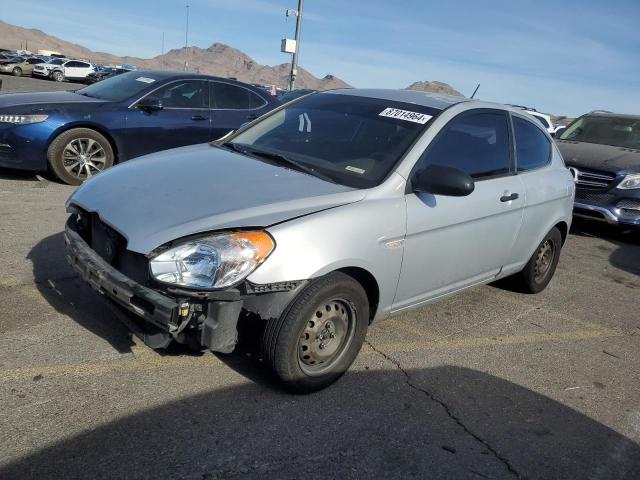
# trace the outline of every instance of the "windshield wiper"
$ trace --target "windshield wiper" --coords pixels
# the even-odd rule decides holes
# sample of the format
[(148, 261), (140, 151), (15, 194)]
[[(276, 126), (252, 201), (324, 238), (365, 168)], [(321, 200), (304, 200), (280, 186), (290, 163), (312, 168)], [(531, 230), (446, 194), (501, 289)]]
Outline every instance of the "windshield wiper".
[(227, 142), (221, 145), (231, 148), (237, 152), (251, 155), (277, 161), (280, 164), (284, 164), (294, 168), (294, 169), (332, 183), (337, 183), (334, 179), (324, 174), (319, 172), (315, 169), (290, 158), (280, 153), (265, 151), (248, 145), (231, 142)]

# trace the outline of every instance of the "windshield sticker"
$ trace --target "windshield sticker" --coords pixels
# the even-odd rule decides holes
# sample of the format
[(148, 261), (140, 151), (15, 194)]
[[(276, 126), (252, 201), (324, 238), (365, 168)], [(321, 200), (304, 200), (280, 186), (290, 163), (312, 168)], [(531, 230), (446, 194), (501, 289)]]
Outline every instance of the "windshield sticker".
[(308, 113), (304, 113), (299, 115), (299, 126), (298, 128), (299, 132), (303, 132), (305, 128), (305, 122), (306, 124), (306, 130), (309, 134), (311, 131), (311, 121), (307, 114)]
[(344, 168), (346, 170), (360, 174), (364, 174), (366, 170), (357, 167), (349, 166), (348, 166)]
[(155, 82), (155, 79), (150, 78), (146, 77), (139, 77), (135, 79), (137, 81), (150, 84)]
[(424, 124), (430, 120), (432, 116), (416, 112), (398, 109), (389, 107), (382, 111), (379, 115), (380, 116), (399, 119), (416, 123)]

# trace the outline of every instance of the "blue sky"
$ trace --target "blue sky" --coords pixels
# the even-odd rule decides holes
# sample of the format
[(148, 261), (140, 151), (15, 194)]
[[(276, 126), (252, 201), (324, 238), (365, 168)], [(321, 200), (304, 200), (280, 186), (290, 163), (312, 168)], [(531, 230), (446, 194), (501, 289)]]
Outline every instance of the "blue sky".
[[(640, 112), (640, 0), (595, 1), (591, 0), (479, 1), (433, 0), (306, 0), (300, 64), (319, 77), (331, 73), (358, 87), (402, 88), (417, 80), (441, 80), (469, 96), (477, 83), (481, 83), (478, 98), (494, 101), (526, 104), (551, 113), (575, 115), (597, 108), (630, 113)], [(0, 0), (0, 21), (38, 29), (96, 50), (151, 58), (161, 52), (162, 32), (165, 32), (165, 50), (184, 46), (186, 2), (190, 4), (190, 45), (206, 47), (215, 42), (226, 43), (243, 51), (259, 62), (272, 65), (290, 61), (289, 56), (279, 52), (280, 38), (293, 35), (295, 19), (285, 20), (284, 9), (297, 7), (297, 0), (82, 0)]]

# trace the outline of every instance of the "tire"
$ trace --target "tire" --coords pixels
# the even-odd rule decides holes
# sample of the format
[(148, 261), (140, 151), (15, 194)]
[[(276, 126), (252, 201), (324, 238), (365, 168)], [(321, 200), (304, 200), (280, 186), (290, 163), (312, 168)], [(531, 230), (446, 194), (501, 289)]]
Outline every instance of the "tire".
[(54, 71), (51, 75), (51, 77), (54, 81), (59, 82), (65, 81), (64, 80), (64, 75), (62, 72), (58, 71)]
[(364, 341), (369, 322), (369, 305), (367, 295), (360, 283), (348, 275), (338, 272), (334, 272), (312, 282), (297, 296), (280, 318), (270, 320), (267, 324), (262, 340), (262, 355), (265, 362), (275, 375), (276, 379), (285, 389), (298, 393), (309, 393), (325, 388), (340, 378), (354, 361)]
[(47, 150), (47, 157), (51, 170), (63, 182), (70, 185), (79, 185), (89, 178), (112, 166), (114, 162), (114, 153), (110, 143), (105, 137), (96, 131), (88, 128), (76, 128), (64, 132), (54, 139)]
[[(560, 232), (555, 226), (544, 238), (522, 271), (515, 277), (524, 293), (538, 293), (545, 289), (553, 277), (558, 263), (562, 246), (562, 237)], [(547, 256), (551, 253), (551, 257)]]
[(22, 69), (19, 67), (14, 67), (11, 73), (12, 73), (13, 76), (18, 77), (22, 76)]

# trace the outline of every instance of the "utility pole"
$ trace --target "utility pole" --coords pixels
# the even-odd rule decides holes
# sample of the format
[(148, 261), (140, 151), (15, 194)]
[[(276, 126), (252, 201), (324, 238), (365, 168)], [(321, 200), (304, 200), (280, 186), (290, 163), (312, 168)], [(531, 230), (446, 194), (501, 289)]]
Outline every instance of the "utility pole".
[(190, 6), (188, 3), (186, 6), (186, 20), (185, 41), (185, 62), (184, 69), (186, 72), (188, 65), (188, 58), (187, 60), (188, 52), (188, 42), (189, 20), (189, 10)]
[(165, 35), (165, 32), (162, 32), (162, 43), (161, 52), (162, 62), (163, 67), (165, 63), (164, 54)]
[(296, 13), (296, 20), (295, 41), (296, 41), (294, 54), (293, 52), (292, 56), (291, 69), (289, 86), (289, 90), (294, 90), (295, 86), (295, 81), (297, 74), (297, 68), (300, 45), (300, 41), (302, 21), (303, 6), (304, 0), (298, 0), (298, 9)]

